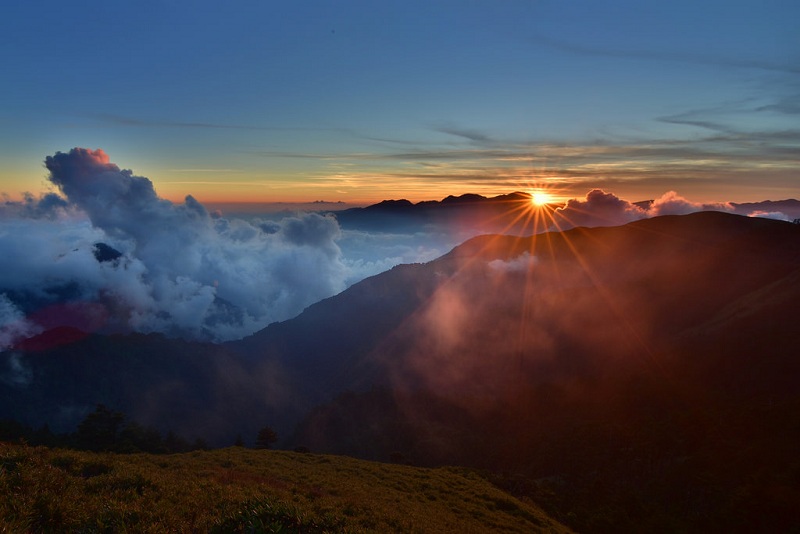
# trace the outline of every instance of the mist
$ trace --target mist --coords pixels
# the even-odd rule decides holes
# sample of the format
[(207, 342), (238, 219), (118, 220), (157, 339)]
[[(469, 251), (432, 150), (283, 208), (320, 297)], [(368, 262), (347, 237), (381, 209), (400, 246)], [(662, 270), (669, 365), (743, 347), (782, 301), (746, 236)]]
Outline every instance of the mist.
[(386, 203), (386, 212), (379, 205), (345, 212), (301, 212), (277, 215), (211, 211), (189, 194), (180, 204), (159, 197), (151, 179), (118, 167), (102, 149), (76, 148), (44, 159), (51, 191), (39, 196), (25, 194), (21, 201), (4, 200), (0, 209), (0, 349), (53, 327), (68, 326), (87, 332), (158, 332), (172, 337), (215, 342), (240, 339), (273, 323), (294, 317), (311, 304), (338, 293), (357, 282), (401, 264), (430, 262), (475, 235), (503, 232), (522, 234), (584, 226), (613, 226), (655, 216), (715, 210), (786, 220), (799, 216), (790, 201), (741, 205), (694, 203), (671, 191), (652, 201), (634, 203), (598, 188), (551, 211), (551, 224), (532, 228), (506, 224), (509, 217), (519, 222), (519, 209), (526, 209), (525, 195), (508, 195), (476, 202), (477, 195), (449, 197), (440, 203)]

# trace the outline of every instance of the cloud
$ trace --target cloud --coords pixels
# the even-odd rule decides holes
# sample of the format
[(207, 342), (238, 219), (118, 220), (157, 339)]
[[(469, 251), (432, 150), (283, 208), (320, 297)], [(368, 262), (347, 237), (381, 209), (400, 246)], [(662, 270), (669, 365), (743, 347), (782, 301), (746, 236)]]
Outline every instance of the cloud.
[(40, 218), (55, 219), (60, 217), (66, 215), (69, 210), (69, 204), (61, 197), (54, 193), (47, 193), (38, 198), (29, 193), (24, 193), (22, 201), (17, 201), (5, 200), (0, 206), (0, 218), (22, 217), (25, 218)]
[(434, 129), (436, 131), (465, 139), (471, 142), (481, 144), (493, 144), (494, 140), (489, 135), (474, 129), (468, 129), (448, 124), (436, 126)]
[(699, 65), (732, 68), (753, 69), (795, 74), (800, 73), (800, 68), (796, 64), (775, 62), (761, 59), (755, 59), (728, 57), (719, 55), (661, 50), (635, 50), (631, 49), (621, 50), (583, 45), (552, 38), (538, 33), (538, 35), (529, 36), (530, 41), (540, 45), (570, 53), (588, 56), (606, 57), (635, 60), (674, 62)]
[(25, 316), (10, 300), (6, 295), (0, 294), (0, 349), (10, 346), (15, 341), (22, 338), (28, 337), (39, 332), (38, 326), (30, 321), (26, 320)]
[(566, 205), (555, 210), (553, 218), (555, 229), (565, 229), (577, 226), (613, 226), (623, 224), (647, 217), (647, 211), (643, 208), (620, 198), (613, 194), (599, 189), (594, 189), (587, 194), (584, 200), (574, 198), (569, 200)]
[(705, 118), (720, 110), (691, 110), (682, 113), (658, 118), (657, 120), (664, 123), (672, 124), (693, 126), (721, 133), (726, 136), (726, 139), (741, 137), (741, 133), (729, 126), (724, 125), (717, 121), (710, 118)]
[[(309, 305), (344, 289), (348, 272), (336, 240), (342, 235), (334, 217), (307, 213), (262, 226), (237, 219), (211, 216), (202, 204), (189, 195), (181, 205), (159, 198), (150, 180), (117, 167), (102, 150), (76, 148), (67, 153), (58, 153), (45, 159), (50, 180), (64, 196), (50, 194), (5, 205), (0, 218), (0, 269), (4, 274), (0, 288), (3, 317), (15, 317), (13, 311), (24, 314), (25, 321), (52, 326), (52, 318), (63, 314), (65, 323), (115, 331), (159, 332), (199, 339), (224, 340), (245, 336), (273, 322), (290, 318)], [(4, 326), (4, 346), (31, 329)], [(98, 242), (118, 252), (99, 262)], [(42, 310), (72, 302), (72, 307), (42, 315)], [(4, 325), (17, 324), (6, 318)]]
[[(566, 193), (575, 194), (591, 187), (612, 187), (619, 192), (640, 189), (645, 182), (663, 190), (679, 188), (709, 189), (711, 182), (724, 183), (741, 199), (745, 190), (758, 191), (751, 177), (759, 175), (759, 186), (790, 191), (797, 176), (796, 156), (800, 133), (790, 119), (797, 102), (794, 97), (760, 94), (758, 98), (741, 98), (714, 106), (678, 110), (652, 118), (656, 127), (645, 132), (614, 128), (599, 137), (595, 134), (568, 141), (548, 135), (522, 136), (507, 133), (498, 138), (485, 129), (449, 123), (431, 124), (428, 129), (443, 134), (415, 142), (408, 141), (368, 147), (361, 151), (297, 152), (274, 150), (255, 150), (250, 153), (266, 158), (313, 160), (318, 171), (308, 179), (325, 190), (357, 189), (359, 194), (379, 200), (388, 184), (407, 198), (429, 198), (445, 189), (491, 195), (539, 178), (556, 183)], [(764, 120), (769, 111), (771, 120)]]
[(419, 232), (381, 232), (350, 229), (343, 229), (341, 238), (337, 243), (342, 250), (343, 262), (347, 265), (349, 272), (347, 281), (349, 285), (369, 276), (375, 275), (390, 269), (398, 264), (421, 263), (431, 261), (443, 255), (464, 240), (475, 234), (469, 234), (460, 239), (444, 229), (428, 227)]
[(793, 115), (800, 114), (800, 93), (795, 93), (778, 99), (778, 101), (772, 104), (765, 105), (757, 109), (757, 111), (770, 111), (784, 114)]
[(488, 262), (488, 267), (494, 271), (515, 273), (522, 272), (522, 273), (527, 272), (538, 262), (537, 258), (526, 251), (516, 257), (509, 260), (504, 260), (498, 259)]
[(756, 210), (747, 215), (750, 217), (756, 217), (765, 218), (784, 221), (788, 221), (792, 220), (789, 216), (781, 212), (771, 212)]
[(709, 204), (697, 203), (692, 202), (680, 196), (674, 190), (666, 193), (661, 197), (653, 202), (647, 211), (649, 217), (668, 215), (682, 215), (700, 211), (722, 211), (733, 212), (733, 207), (727, 203), (713, 203)]
[(729, 203), (701, 203), (693, 202), (679, 195), (674, 191), (669, 191), (650, 203), (640, 202), (635, 204), (600, 189), (594, 189), (588, 193), (584, 199), (570, 199), (565, 206), (556, 209), (553, 215), (554, 223), (551, 229), (565, 230), (577, 226), (595, 227), (600, 226), (616, 226), (640, 219), (668, 215), (683, 215), (700, 211), (714, 211), (735, 212), (734, 206)]

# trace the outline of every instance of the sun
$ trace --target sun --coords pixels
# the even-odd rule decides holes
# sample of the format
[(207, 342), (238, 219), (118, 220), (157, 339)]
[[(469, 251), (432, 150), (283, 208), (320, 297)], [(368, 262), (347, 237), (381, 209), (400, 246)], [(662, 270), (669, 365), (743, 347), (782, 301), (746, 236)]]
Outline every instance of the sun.
[(552, 195), (544, 191), (538, 190), (531, 192), (531, 203), (537, 207), (541, 207), (553, 201)]

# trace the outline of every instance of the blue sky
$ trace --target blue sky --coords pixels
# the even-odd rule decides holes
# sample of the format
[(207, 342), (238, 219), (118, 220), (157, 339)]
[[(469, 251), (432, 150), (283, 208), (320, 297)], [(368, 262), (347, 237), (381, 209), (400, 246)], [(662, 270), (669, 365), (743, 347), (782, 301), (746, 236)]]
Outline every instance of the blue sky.
[(134, 2), (18, 2), (3, 7), (0, 22), (0, 66), (4, 74), (0, 92), (0, 190), (16, 198), (23, 190), (37, 194), (46, 189), (44, 157), (77, 146), (104, 150), (115, 164), (152, 179), (160, 195), (177, 201), (190, 194), (205, 202), (239, 200), (266, 202), (327, 200), (360, 203), (388, 198), (433, 199), (470, 192), (492, 195), (541, 185), (566, 198), (599, 187), (633, 200), (654, 198), (672, 189), (695, 201), (742, 201), (797, 197), (800, 169), (800, 3), (793, 1), (486, 1), (396, 2), (324, 1), (212, 3), (150, 0)]

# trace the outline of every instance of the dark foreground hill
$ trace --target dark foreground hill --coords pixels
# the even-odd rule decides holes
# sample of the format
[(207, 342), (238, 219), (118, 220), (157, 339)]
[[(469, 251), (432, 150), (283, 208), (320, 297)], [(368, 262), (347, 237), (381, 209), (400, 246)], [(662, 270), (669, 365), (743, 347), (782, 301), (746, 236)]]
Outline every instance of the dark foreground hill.
[(497, 484), (521, 496), (531, 496), (573, 527), (587, 531), (785, 531), (800, 526), (800, 462), (795, 454), (800, 432), (800, 225), (712, 212), (656, 218), (611, 228), (581, 228), (529, 237), (485, 236), (471, 240), (434, 262), (397, 267), (312, 306), (295, 319), (272, 325), (248, 338), (221, 346), (193, 344), (154, 336), (89, 337), (56, 347), (20, 348), (3, 354), (4, 417), (22, 413), (29, 422), (52, 424), (103, 402), (143, 423), (176, 430), (188, 438), (231, 443), (238, 431), (249, 436), (266, 423), (276, 427), (284, 445), (381, 460), (400, 456), (417, 465), (459, 464), (495, 472)]

